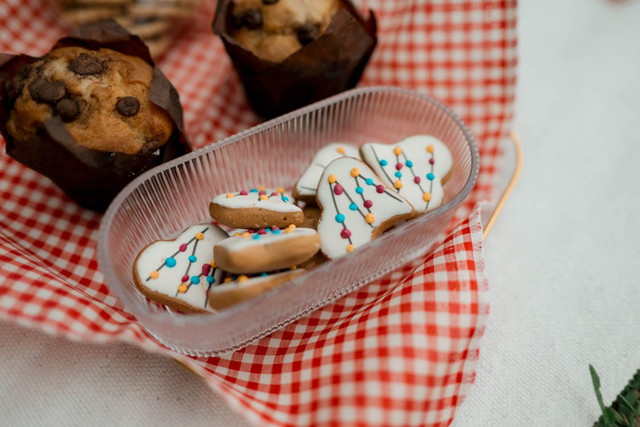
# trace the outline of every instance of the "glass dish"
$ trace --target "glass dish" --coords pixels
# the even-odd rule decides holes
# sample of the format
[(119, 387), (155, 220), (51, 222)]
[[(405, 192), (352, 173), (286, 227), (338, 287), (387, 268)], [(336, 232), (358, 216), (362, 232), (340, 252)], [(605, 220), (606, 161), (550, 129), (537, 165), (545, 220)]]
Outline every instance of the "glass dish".
[[(349, 91), (269, 121), (150, 170), (132, 182), (116, 197), (103, 217), (99, 233), (98, 252), (99, 264), (109, 287), (148, 332), (163, 344), (181, 353), (199, 356), (219, 354), (241, 348), (261, 337), (423, 255), (441, 240), (446, 227), (458, 207), (471, 191), (478, 175), (478, 151), (473, 137), (459, 118), (438, 101), (414, 91), (388, 87), (369, 87)], [(445, 203), (435, 210), (400, 225), (349, 255), (327, 262), (298, 278), (260, 296), (214, 314), (186, 315), (176, 313), (149, 301), (137, 289), (132, 278), (132, 266), (138, 252), (150, 242), (175, 236), (190, 225), (209, 221), (208, 203), (215, 194), (262, 184), (268, 187), (292, 186), (317, 150), (331, 142), (348, 142), (358, 145), (367, 142), (393, 143), (413, 134), (430, 134), (440, 139), (450, 148), (453, 158), (453, 171), (445, 187)]]

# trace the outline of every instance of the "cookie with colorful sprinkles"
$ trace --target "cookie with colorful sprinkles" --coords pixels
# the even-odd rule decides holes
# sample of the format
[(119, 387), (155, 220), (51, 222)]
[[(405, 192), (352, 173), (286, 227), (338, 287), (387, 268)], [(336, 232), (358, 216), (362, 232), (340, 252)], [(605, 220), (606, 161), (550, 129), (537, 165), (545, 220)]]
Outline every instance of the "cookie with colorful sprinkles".
[(173, 240), (162, 240), (154, 242), (145, 247), (138, 255), (133, 266), (133, 275), (136, 286), (147, 298), (182, 312), (203, 312), (212, 311), (209, 303), (210, 293), (213, 287), (219, 284), (223, 273), (214, 260), (213, 246), (229, 236), (225, 231), (212, 224), (198, 224), (188, 228)]
[(209, 307), (215, 310), (220, 310), (231, 306), (260, 295), (285, 283), (305, 273), (304, 269), (291, 269), (284, 271), (271, 274), (265, 273), (254, 275), (226, 275), (223, 279), (221, 284), (212, 288), (209, 298)]
[(302, 209), (295, 204), (292, 196), (281, 187), (277, 189), (266, 189), (263, 185), (252, 189), (220, 194), (212, 199), (209, 206), (210, 216), (219, 223), (234, 228), (242, 228), (253, 229), (267, 228), (275, 226), (284, 228), (291, 224), (298, 225), (304, 221), (304, 215)]
[(333, 161), (325, 168), (317, 188), (317, 201), (322, 211), (317, 230), (321, 237), (321, 250), (328, 258), (332, 259), (348, 253), (372, 240), (397, 222), (414, 217), (415, 211), (407, 200), (385, 185), (366, 164), (354, 158), (342, 157)]
[(433, 136), (421, 135), (413, 135), (395, 144), (368, 143), (363, 145), (360, 150), (362, 158), (387, 185), (392, 186), (397, 193), (405, 197), (414, 207), (419, 212), (426, 212), (434, 209), (441, 205), (444, 199), (444, 191), (443, 186), (452, 171), (452, 155), (444, 143)]
[(310, 228), (297, 227), (293, 224), (283, 229), (277, 227), (233, 233), (237, 235), (219, 242), (214, 248), (214, 257), (218, 265), (226, 271), (233, 273), (251, 274), (272, 271), (296, 266), (308, 260), (316, 254), (320, 248), (320, 237), (316, 231)]

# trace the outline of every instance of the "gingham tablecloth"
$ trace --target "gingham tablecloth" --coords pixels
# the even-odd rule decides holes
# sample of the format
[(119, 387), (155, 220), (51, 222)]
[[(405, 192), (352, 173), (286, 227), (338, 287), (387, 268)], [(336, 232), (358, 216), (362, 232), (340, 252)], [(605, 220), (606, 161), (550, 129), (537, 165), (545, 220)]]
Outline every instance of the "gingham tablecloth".
[[(216, 358), (194, 358), (172, 352), (153, 340), (110, 292), (96, 263), (96, 248), (100, 215), (77, 207), (48, 180), (2, 154), (0, 158), (0, 319), (73, 339), (94, 342), (124, 341), (178, 360), (197, 373), (251, 421), (263, 425), (347, 424), (352, 425), (448, 425), (474, 380), (480, 340), (488, 313), (487, 286), (483, 273), (481, 221), (475, 204), (493, 196), (493, 185), (499, 165), (500, 143), (511, 121), (516, 73), (516, 1), (464, 0), (376, 0), (356, 2), (363, 8), (376, 11), (379, 25), (379, 43), (360, 85), (394, 85), (425, 91), (451, 106), (468, 124), (480, 144), (481, 175), (470, 200), (460, 210), (447, 238), (434, 253), (389, 275), (236, 352)], [(249, 110), (240, 85), (221, 44), (209, 30), (215, 4), (205, 2), (158, 64), (179, 91), (185, 111), (186, 131), (196, 149), (258, 123), (258, 118)], [(0, 4), (0, 52), (41, 55), (66, 31), (44, 0), (7, 0)]]

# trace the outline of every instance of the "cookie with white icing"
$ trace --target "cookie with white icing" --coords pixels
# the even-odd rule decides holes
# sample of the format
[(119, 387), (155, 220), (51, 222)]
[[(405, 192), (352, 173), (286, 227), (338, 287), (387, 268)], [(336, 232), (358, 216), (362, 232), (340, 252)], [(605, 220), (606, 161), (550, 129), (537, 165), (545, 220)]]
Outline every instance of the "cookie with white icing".
[(360, 158), (359, 150), (356, 146), (344, 143), (331, 143), (319, 150), (314, 156), (310, 163), (307, 167), (294, 186), (292, 193), (296, 199), (309, 203), (315, 203), (316, 191), (321, 175), (328, 164), (335, 159), (346, 156), (356, 158)]
[(408, 201), (383, 184), (370, 168), (358, 159), (347, 157), (342, 157), (331, 162), (323, 172), (317, 190), (317, 201), (322, 210), (317, 230), (321, 237), (321, 250), (327, 257), (332, 259), (348, 253), (370, 241), (397, 222), (413, 217), (416, 213)]
[(306, 261), (315, 255), (320, 248), (320, 238), (317, 232), (310, 228), (303, 228), (291, 225), (283, 229), (275, 228), (260, 229), (253, 232), (245, 231), (222, 241), (214, 246), (214, 257), (217, 263), (223, 270), (233, 273), (251, 274), (279, 270), (295, 266)]
[(209, 224), (199, 224), (190, 227), (173, 240), (162, 240), (151, 243), (140, 252), (134, 262), (133, 271), (134, 282), (139, 290), (150, 299), (182, 312), (200, 312), (211, 311), (208, 301), (212, 287), (220, 282), (222, 272), (214, 261), (213, 248), (215, 244), (229, 237), (227, 233), (215, 225)]
[(261, 274), (253, 276), (244, 275), (234, 276), (228, 276), (224, 278), (221, 284), (212, 288), (209, 298), (209, 307), (215, 310), (220, 310), (226, 308), (262, 294), (283, 284), (305, 273), (304, 269), (296, 269), (272, 274)]
[(414, 135), (394, 144), (367, 143), (362, 146), (360, 150), (363, 159), (386, 184), (394, 188), (397, 193), (405, 197), (414, 207), (419, 212), (426, 212), (434, 209), (441, 205), (444, 199), (444, 191), (443, 186), (452, 169), (452, 156), (445, 144), (433, 136), (421, 135)]
[(213, 198), (209, 206), (209, 211), (212, 218), (221, 224), (235, 228), (245, 228), (249, 229), (268, 228), (275, 226), (283, 228), (291, 224), (299, 225), (304, 221), (304, 215), (301, 208), (294, 204), (294, 198), (281, 187), (275, 190), (267, 189), (263, 186), (251, 189), (221, 194)]

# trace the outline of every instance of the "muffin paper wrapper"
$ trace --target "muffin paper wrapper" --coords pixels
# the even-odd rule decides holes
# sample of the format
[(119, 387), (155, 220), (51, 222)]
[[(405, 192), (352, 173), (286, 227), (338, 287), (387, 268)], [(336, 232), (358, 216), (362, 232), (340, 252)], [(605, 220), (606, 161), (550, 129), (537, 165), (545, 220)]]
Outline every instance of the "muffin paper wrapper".
[(370, 58), (377, 43), (377, 24), (373, 11), (369, 11), (369, 17), (365, 21), (350, 1), (342, 1), (342, 8), (333, 16), (329, 25), (319, 38), (306, 45), (280, 63), (260, 59), (236, 41), (229, 33), (232, 4), (231, 0), (220, 0), (218, 4), (213, 24), (213, 32), (221, 37), (230, 58), (241, 79), (248, 99), (252, 107), (257, 113), (266, 118), (272, 118), (354, 87), (358, 82)]
[[(70, 197), (82, 206), (99, 211), (105, 210), (111, 201), (124, 186), (137, 176), (151, 168), (191, 151), (184, 131), (182, 108), (177, 91), (152, 60), (147, 48), (139, 37), (130, 34), (114, 21), (109, 19), (79, 27), (55, 44), (52, 49), (69, 46), (78, 46), (93, 50), (108, 48), (127, 55), (140, 57), (155, 68), (149, 94), (150, 101), (166, 111), (174, 122), (174, 131), (167, 143), (152, 153), (130, 154), (93, 150), (76, 145), (60, 117), (54, 116), (45, 121), (37, 133), (25, 141), (16, 141), (9, 133), (6, 125), (10, 116), (10, 108), (6, 102), (0, 102), (0, 131), (7, 142), (6, 151), (8, 155), (23, 164), (48, 177)], [(0, 54), (0, 90), (4, 99), (4, 82), (11, 79), (24, 66), (35, 62), (41, 58), (24, 55), (12, 55)]]

